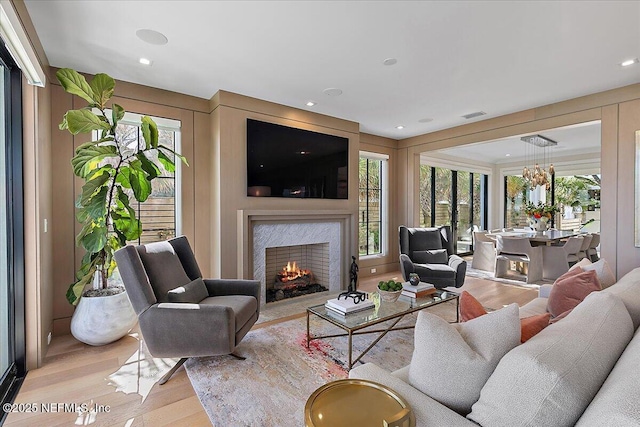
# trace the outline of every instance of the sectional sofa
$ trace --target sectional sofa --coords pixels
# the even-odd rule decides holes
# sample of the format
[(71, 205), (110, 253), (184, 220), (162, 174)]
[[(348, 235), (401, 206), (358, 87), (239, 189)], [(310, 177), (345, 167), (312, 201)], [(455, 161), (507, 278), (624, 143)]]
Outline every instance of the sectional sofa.
[[(565, 318), (547, 327), (531, 339), (507, 352), (499, 361), (494, 371), (481, 389), (479, 399), (472, 405), (470, 413), (458, 413), (415, 388), (409, 382), (410, 365), (394, 372), (389, 372), (371, 363), (354, 368), (348, 375), (352, 378), (368, 379), (389, 386), (405, 398), (415, 413), (418, 426), (555, 426), (640, 426), (640, 331), (640, 268), (636, 268), (606, 289), (591, 293)], [(545, 312), (549, 286), (543, 286), (538, 297), (522, 308), (520, 317)]]

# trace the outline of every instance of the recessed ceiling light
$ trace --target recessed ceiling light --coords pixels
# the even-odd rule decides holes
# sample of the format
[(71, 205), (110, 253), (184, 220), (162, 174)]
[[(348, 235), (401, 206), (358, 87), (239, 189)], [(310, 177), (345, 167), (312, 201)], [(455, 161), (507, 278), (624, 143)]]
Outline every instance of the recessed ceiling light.
[(311, 107), (315, 105), (316, 105), (316, 103), (312, 101), (309, 101), (305, 104), (310, 107)]
[(399, 125), (395, 127), (397, 128), (395, 129), (400, 129), (398, 130), (403, 129), (404, 129), (404, 126), (403, 125)]
[(512, 155), (508, 153), (504, 155), (507, 157), (510, 157)]
[(338, 96), (342, 94), (343, 92), (341, 89), (337, 88), (328, 88), (323, 90), (324, 93), (329, 96)]
[(462, 117), (466, 119), (469, 119), (477, 117), (484, 115), (488, 114), (487, 113), (483, 111), (477, 111), (479, 112), (475, 112), (463, 115)]
[(140, 64), (147, 65), (151, 65), (152, 61), (146, 58), (140, 58), (139, 61)]
[(302, 155), (306, 155), (310, 154), (310, 151), (300, 151), (299, 154)]
[(167, 37), (161, 33), (157, 31), (148, 29), (140, 29), (136, 31), (137, 37), (143, 41), (150, 44), (157, 45), (164, 45), (168, 43)]
[(388, 58), (383, 61), (384, 66), (385, 65), (388, 66), (395, 65), (397, 63), (397, 59), (395, 58)]
[(433, 121), (433, 118), (424, 118), (419, 120), (418, 121), (418, 122), (423, 123), (427, 123)]
[(620, 65), (623, 67), (627, 67), (637, 63), (639, 62), (639, 59), (637, 58), (633, 58), (635, 59), (631, 59), (623, 61)]

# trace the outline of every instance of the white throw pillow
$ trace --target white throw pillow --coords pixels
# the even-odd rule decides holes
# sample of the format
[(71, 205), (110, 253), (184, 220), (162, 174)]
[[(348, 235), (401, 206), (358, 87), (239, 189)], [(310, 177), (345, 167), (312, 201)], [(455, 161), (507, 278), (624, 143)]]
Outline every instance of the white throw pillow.
[(471, 410), (471, 406), (479, 399), (481, 390), (502, 357), (520, 343), (521, 330), (517, 304), (512, 304), (502, 309), (460, 324), (451, 324), (437, 316), (421, 311), (418, 316), (414, 332), (415, 340), (414, 352), (409, 369), (409, 384), (460, 414), (467, 415)]
[(590, 266), (592, 263), (588, 258), (584, 258), (572, 266), (569, 270), (572, 270), (580, 267), (584, 269), (586, 266)]
[(594, 263), (582, 267), (583, 270), (586, 271), (594, 270), (596, 273), (601, 285), (602, 289), (607, 288), (616, 283), (616, 279), (609, 265), (605, 259), (601, 259)]

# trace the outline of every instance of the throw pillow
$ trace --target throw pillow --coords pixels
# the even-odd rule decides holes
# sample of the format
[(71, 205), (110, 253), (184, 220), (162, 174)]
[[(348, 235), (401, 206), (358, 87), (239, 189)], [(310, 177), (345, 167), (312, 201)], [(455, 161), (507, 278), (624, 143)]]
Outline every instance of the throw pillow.
[(448, 255), (446, 249), (434, 249), (436, 250), (413, 251), (413, 261), (417, 263), (424, 264), (448, 264)]
[(562, 280), (558, 279), (554, 284), (548, 298), (547, 311), (554, 317), (558, 316), (568, 310), (575, 308), (581, 302), (592, 292), (602, 290), (598, 280), (596, 272), (592, 270), (583, 272), (570, 277), (563, 278)]
[(169, 242), (163, 241), (148, 244), (138, 249), (141, 260), (144, 266), (155, 295), (159, 303), (168, 302), (168, 291), (177, 287), (185, 285), (191, 281), (184, 270), (183, 266), (172, 245)]
[(550, 324), (551, 314), (549, 313), (543, 313), (541, 314), (521, 319), (521, 343), (524, 343), (537, 334), (545, 328)]
[(585, 271), (589, 271), (592, 270), (596, 272), (599, 281), (602, 288), (603, 289), (607, 288), (616, 283), (616, 279), (608, 263), (605, 259), (600, 259), (599, 261), (583, 267), (581, 268)]
[(563, 319), (573, 311), (573, 309), (570, 309), (553, 318), (549, 321), (549, 324), (553, 324)]
[(592, 264), (590, 260), (588, 258), (584, 258), (582, 259), (571, 267), (570, 270), (572, 270), (578, 268), (583, 268)]
[[(521, 333), (521, 343), (525, 342), (534, 336), (548, 326), (551, 316), (548, 312), (541, 314), (520, 319)], [(481, 316), (488, 313), (476, 298), (466, 291), (463, 291), (460, 296), (459, 303), (460, 321), (465, 322)]]
[(452, 324), (435, 315), (422, 311), (418, 315), (414, 332), (415, 341), (413, 357), (409, 366), (409, 383), (414, 387), (457, 412), (464, 414), (469, 413), (473, 404), (479, 399), (481, 390), (502, 357), (520, 343), (520, 327), (517, 304), (512, 304), (504, 308), (464, 323)]
[(178, 287), (168, 291), (168, 298), (169, 302), (178, 303), (198, 303), (209, 296), (206, 286), (201, 278), (198, 278), (183, 286)]
[(571, 277), (584, 272), (584, 270), (580, 267), (573, 266), (569, 271), (563, 274), (557, 278), (554, 282), (554, 284), (561, 280), (562, 280), (568, 277)]

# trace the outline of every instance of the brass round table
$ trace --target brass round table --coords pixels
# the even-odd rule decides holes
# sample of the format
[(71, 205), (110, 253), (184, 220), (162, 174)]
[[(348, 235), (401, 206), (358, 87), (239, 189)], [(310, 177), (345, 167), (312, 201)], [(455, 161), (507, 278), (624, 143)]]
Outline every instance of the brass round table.
[(358, 379), (343, 379), (326, 384), (317, 389), (309, 398), (305, 406), (305, 427), (356, 427), (360, 426), (373, 427), (406, 427), (404, 426), (415, 427), (415, 417), (408, 404), (393, 390), (385, 386), (371, 381)]

